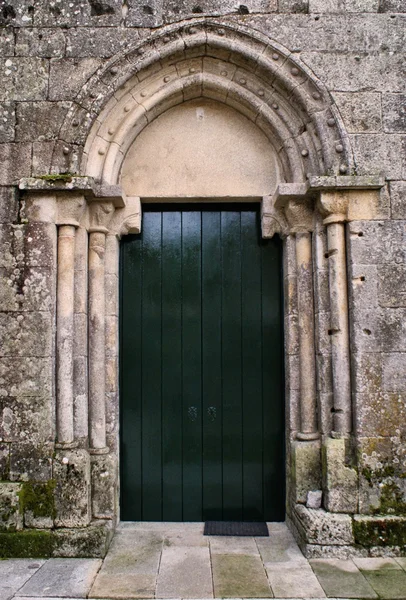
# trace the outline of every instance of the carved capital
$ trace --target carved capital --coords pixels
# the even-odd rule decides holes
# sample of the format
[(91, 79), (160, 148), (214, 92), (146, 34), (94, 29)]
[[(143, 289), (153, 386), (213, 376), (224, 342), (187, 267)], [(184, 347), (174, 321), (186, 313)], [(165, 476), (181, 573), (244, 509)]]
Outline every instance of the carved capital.
[(86, 204), (86, 201), (84, 196), (80, 194), (70, 193), (57, 194), (57, 212), (56, 225), (68, 225), (76, 227), (79, 227), (80, 220), (84, 212)]
[(141, 231), (141, 225), (142, 217), (141, 202), (139, 197), (127, 197), (127, 203), (125, 208), (116, 210), (111, 228), (120, 239), (123, 235), (132, 234), (139, 234)]
[(282, 237), (287, 236), (288, 228), (286, 220), (282, 210), (275, 208), (274, 203), (274, 197), (268, 196), (264, 196), (261, 205), (261, 222), (262, 238), (267, 239), (271, 239), (276, 234), (278, 234)]
[(307, 199), (299, 200), (292, 200), (294, 199), (288, 201), (285, 207), (285, 214), (289, 229), (289, 233), (296, 233), (311, 232), (313, 229), (313, 217), (314, 215), (313, 202)]
[(327, 225), (327, 224), (346, 221), (348, 216), (348, 211), (350, 200), (350, 194), (349, 190), (334, 190), (330, 191), (321, 191), (318, 201), (318, 210), (324, 218), (323, 223)]
[(95, 201), (90, 203), (89, 208), (89, 232), (92, 233), (94, 232), (107, 233), (109, 232), (108, 226), (113, 216), (115, 208), (113, 202), (109, 201)]

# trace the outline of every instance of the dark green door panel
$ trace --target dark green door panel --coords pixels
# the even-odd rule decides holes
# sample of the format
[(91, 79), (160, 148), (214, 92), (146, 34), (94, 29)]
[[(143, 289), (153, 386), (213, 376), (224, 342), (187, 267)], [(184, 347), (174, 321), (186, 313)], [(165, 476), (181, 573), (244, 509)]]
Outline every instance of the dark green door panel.
[(121, 516), (122, 520), (175, 521), (231, 520), (284, 520), (284, 423), (281, 283), (281, 249), (279, 239), (264, 241), (260, 237), (258, 208), (253, 205), (157, 205), (144, 208), (142, 235), (124, 237), (121, 255)]

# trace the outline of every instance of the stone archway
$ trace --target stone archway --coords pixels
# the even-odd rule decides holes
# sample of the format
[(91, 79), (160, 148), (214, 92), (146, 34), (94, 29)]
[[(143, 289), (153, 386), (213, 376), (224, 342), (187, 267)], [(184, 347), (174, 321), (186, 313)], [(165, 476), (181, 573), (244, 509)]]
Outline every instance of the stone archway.
[[(58, 226), (57, 360), (57, 439), (63, 460), (80, 451), (88, 478), (82, 485), (87, 509), (76, 525), (87, 526), (91, 519), (117, 520), (118, 312), (118, 237), (141, 229), (141, 202), (135, 188), (128, 197), (122, 191), (120, 177), (126, 157), (136, 140), (148, 126), (171, 109), (199, 98), (225, 105), (243, 115), (266, 136), (274, 150), (279, 172), (274, 186), (262, 194), (262, 236), (270, 238), (278, 231), (285, 239), (285, 315), (289, 458), (288, 515), (305, 543), (332, 545), (331, 539), (320, 541), (319, 528), (305, 506), (308, 491), (323, 489), (326, 527), (334, 528), (338, 513), (357, 512), (357, 479), (355, 470), (347, 466), (345, 455), (352, 430), (345, 233), (345, 222), (371, 213), (381, 181), (354, 176), (351, 150), (340, 117), (330, 96), (314, 75), (285, 49), (251, 30), (198, 20), (181, 27), (171, 27), (138, 44), (103, 67), (87, 82), (63, 123), (52, 163), (78, 176), (51, 182), (24, 180), (19, 187), (27, 191), (28, 209), (40, 219), (45, 195), (54, 212), (46, 217)], [(348, 513), (338, 545), (351, 544), (351, 519)], [(81, 310), (86, 319), (76, 319), (73, 292), (75, 285), (82, 302)], [(321, 464), (321, 436), (324, 436), (325, 469), (323, 482)], [(75, 358), (81, 357), (83, 369), (75, 371)]]

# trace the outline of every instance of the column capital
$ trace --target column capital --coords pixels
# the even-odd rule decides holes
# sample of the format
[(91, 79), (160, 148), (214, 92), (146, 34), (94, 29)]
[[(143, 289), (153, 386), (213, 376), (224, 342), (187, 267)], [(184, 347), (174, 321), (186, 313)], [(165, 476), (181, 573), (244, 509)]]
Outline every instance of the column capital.
[(313, 231), (314, 225), (313, 221), (314, 209), (312, 200), (304, 198), (300, 200), (296, 199), (292, 199), (287, 202), (284, 210), (289, 229), (289, 233), (308, 233)]
[(288, 225), (282, 209), (275, 208), (275, 196), (264, 196), (261, 203), (261, 226), (262, 238), (267, 239), (271, 239), (275, 234), (279, 234), (281, 237), (285, 237), (288, 232)]
[(113, 201), (94, 201), (89, 204), (89, 232), (92, 233), (98, 232), (107, 234), (109, 231), (108, 226), (113, 216), (115, 209)]
[(79, 227), (80, 221), (84, 213), (86, 205), (86, 200), (83, 194), (65, 193), (57, 193), (56, 196), (57, 205), (56, 224), (59, 225), (67, 225), (77, 227)]
[(334, 223), (344, 222), (348, 220), (348, 212), (350, 201), (351, 190), (330, 190), (328, 191), (321, 191), (317, 202), (318, 210), (324, 218), (322, 222), (326, 225)]

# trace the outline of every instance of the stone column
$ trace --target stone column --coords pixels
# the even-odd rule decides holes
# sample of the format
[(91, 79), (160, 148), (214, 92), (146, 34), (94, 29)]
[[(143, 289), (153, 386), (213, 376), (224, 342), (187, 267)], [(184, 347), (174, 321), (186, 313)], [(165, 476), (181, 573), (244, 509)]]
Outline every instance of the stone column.
[(72, 197), (61, 193), (58, 197), (58, 213), (57, 220), (58, 230), (57, 253), (57, 289), (56, 312), (57, 331), (56, 340), (56, 387), (57, 397), (56, 410), (57, 432), (57, 445), (64, 447), (71, 447), (75, 445), (74, 434), (73, 366), (74, 312), (74, 274), (75, 252), (75, 233), (85, 206), (85, 200), (83, 196)]
[(113, 202), (92, 202), (89, 207), (90, 213), (88, 270), (89, 282), (88, 290), (89, 296), (89, 417), (90, 449), (91, 453), (100, 454), (108, 452), (106, 444), (106, 410), (105, 387), (105, 258), (106, 235), (108, 232), (107, 225), (111, 218), (114, 210)]
[(352, 425), (349, 330), (348, 317), (348, 303), (345, 234), (345, 226), (349, 197), (348, 192), (321, 192), (319, 204), (322, 213), (325, 217), (323, 222), (327, 227), (328, 259), (329, 267), (329, 286), (331, 315), (330, 328), (332, 351), (333, 393), (333, 437), (346, 437), (352, 432)]
[(300, 389), (300, 430), (297, 434), (298, 440), (309, 441), (319, 439), (317, 412), (316, 377), (315, 356), (314, 323), (313, 281), (312, 258), (312, 237), (311, 232), (313, 224), (313, 209), (308, 201), (290, 200), (285, 209), (286, 217), (290, 227), (290, 231), (296, 236), (297, 290), (298, 319), (299, 337), (299, 367)]

